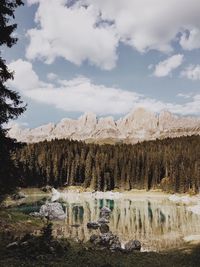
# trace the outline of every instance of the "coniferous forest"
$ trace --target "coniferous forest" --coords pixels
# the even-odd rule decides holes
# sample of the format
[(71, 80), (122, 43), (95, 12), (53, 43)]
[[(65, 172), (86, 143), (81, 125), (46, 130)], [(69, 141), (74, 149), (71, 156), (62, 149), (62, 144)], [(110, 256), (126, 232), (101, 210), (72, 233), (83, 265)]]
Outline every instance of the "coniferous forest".
[(64, 140), (66, 139), (59, 140), (45, 141), (33, 144), (24, 144), (21, 148), (16, 150), (13, 156), (18, 171), (17, 178), (20, 186), (43, 186), (48, 184), (55, 186), (63, 186), (78, 185), (95, 190), (102, 191), (117, 189), (125, 190), (136, 189), (161, 189), (172, 192), (198, 192), (200, 187), (200, 136), (192, 136), (190, 137), (181, 137), (177, 138), (151, 141), (140, 143), (134, 145), (128, 144), (105, 145), (87, 144), (83, 142)]

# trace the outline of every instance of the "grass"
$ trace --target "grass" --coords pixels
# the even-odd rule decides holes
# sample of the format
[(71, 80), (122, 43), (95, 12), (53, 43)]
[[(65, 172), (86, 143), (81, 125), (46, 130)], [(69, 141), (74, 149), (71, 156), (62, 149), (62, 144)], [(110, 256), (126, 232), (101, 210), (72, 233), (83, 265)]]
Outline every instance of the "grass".
[(36, 258), (31, 258), (31, 255), (24, 255), (22, 250), (21, 252), (13, 250), (14, 251), (9, 251), (2, 248), (2, 244), (1, 242), (0, 251), (0, 267), (28, 266), (26, 267), (36, 266), (69, 267), (138, 267), (196, 267), (200, 266), (200, 247), (193, 247), (189, 249), (177, 250), (160, 253), (150, 252), (152, 253), (146, 252), (144, 253), (136, 252), (129, 254), (125, 254), (121, 252), (117, 252), (113, 253), (107, 250), (103, 251), (97, 251), (87, 248), (80, 244), (72, 244), (63, 256), (58, 256), (51, 254), (43, 255), (41, 247), (41, 254), (35, 257)]
[(0, 209), (0, 234), (2, 234), (9, 233), (9, 234), (14, 236), (32, 232), (37, 229), (41, 228), (43, 224), (42, 220), (38, 218), (34, 218), (19, 211), (11, 210), (13, 209)]

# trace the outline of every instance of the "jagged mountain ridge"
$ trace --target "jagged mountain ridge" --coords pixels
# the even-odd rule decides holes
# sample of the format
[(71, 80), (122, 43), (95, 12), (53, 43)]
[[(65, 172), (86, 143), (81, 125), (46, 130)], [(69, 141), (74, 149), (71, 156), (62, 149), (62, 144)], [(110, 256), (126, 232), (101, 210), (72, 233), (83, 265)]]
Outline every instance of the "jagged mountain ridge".
[(32, 129), (22, 128), (18, 125), (15, 125), (9, 130), (8, 135), (22, 142), (33, 143), (45, 140), (51, 140), (56, 138), (61, 139), (63, 138), (77, 140), (83, 140), (87, 142), (103, 143), (118, 142), (135, 143), (146, 140), (153, 140), (157, 138), (175, 137), (187, 135), (200, 134), (200, 118), (192, 117), (184, 117), (175, 115), (167, 111), (163, 111), (159, 114), (154, 113), (143, 108), (139, 108), (127, 114), (126, 116), (115, 121), (112, 117), (104, 117), (97, 119), (97, 116), (93, 113), (86, 113), (76, 120), (66, 118), (61, 120), (58, 124), (51, 123)]

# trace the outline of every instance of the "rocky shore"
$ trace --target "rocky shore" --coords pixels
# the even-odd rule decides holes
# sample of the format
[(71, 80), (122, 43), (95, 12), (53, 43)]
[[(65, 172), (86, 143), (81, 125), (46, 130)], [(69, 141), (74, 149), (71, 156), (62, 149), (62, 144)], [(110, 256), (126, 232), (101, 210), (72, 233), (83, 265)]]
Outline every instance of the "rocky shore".
[(88, 228), (96, 230), (97, 229), (99, 230), (99, 234), (92, 234), (90, 237), (90, 242), (95, 245), (94, 246), (96, 250), (108, 249), (112, 251), (112, 252), (117, 251), (127, 252), (140, 251), (141, 249), (141, 245), (140, 241), (136, 240), (131, 240), (124, 245), (122, 245), (118, 236), (113, 234), (110, 230), (109, 226), (109, 222), (111, 211), (107, 206), (106, 208), (106, 206), (101, 209), (100, 213), (100, 217), (98, 221), (96, 222), (88, 222), (87, 225)]

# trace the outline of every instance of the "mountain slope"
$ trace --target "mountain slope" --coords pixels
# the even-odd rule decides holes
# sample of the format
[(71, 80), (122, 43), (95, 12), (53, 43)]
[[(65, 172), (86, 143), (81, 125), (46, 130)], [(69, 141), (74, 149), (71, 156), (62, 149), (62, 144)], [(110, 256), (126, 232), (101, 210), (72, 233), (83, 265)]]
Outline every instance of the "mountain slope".
[(30, 143), (33, 143), (45, 140), (51, 140), (56, 138), (61, 139), (63, 138), (75, 140), (83, 140), (87, 142), (104, 143), (113, 143), (117, 142), (136, 143), (139, 141), (159, 139), (170, 137), (176, 137), (190, 135), (200, 135), (200, 118), (192, 117), (183, 117), (175, 115), (167, 111), (164, 111), (159, 114), (154, 113), (144, 109), (145, 108), (138, 108), (128, 114), (124, 117), (116, 121), (111, 117), (105, 117), (97, 119), (96, 115), (92, 113), (86, 113), (77, 120), (69, 119), (63, 119), (57, 124), (50, 123), (33, 129), (23, 128), (19, 127), (19, 125), (15, 125), (9, 130), (8, 135), (13, 138), (15, 138), (19, 141)]

